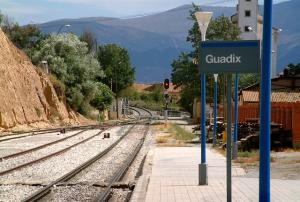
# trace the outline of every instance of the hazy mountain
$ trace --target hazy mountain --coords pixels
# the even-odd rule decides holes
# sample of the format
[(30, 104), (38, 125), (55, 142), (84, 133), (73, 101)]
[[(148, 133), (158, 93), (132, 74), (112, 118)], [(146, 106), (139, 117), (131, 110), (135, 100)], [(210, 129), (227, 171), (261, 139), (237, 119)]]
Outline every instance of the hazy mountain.
[[(99, 43), (103, 44), (112, 43), (116, 43), (128, 49), (132, 60), (132, 64), (136, 67), (136, 79), (140, 82), (150, 82), (161, 81), (170, 75), (171, 69), (170, 63), (178, 56), (181, 51), (185, 51), (190, 49), (190, 45), (186, 41), (187, 31), (192, 25), (192, 21), (188, 20), (189, 12), (191, 5), (186, 5), (164, 12), (157, 14), (129, 19), (108, 18), (102, 17), (95, 17), (76, 19), (63, 19), (50, 22), (39, 25), (43, 31), (49, 33), (58, 31), (60, 27), (66, 24), (72, 24), (69, 28), (65, 27), (60, 31), (65, 32), (73, 32), (79, 35), (84, 31), (92, 31), (95, 35)], [(300, 12), (297, 11), (300, 6), (300, 0), (292, 0), (292, 1), (281, 3), (274, 5), (273, 26), (281, 28), (283, 30), (280, 34), (279, 43), (278, 71), (282, 70), (289, 62), (300, 63), (300, 20)], [(230, 16), (235, 13), (235, 8), (231, 7), (201, 7), (205, 11), (213, 11), (215, 17), (221, 15)]]

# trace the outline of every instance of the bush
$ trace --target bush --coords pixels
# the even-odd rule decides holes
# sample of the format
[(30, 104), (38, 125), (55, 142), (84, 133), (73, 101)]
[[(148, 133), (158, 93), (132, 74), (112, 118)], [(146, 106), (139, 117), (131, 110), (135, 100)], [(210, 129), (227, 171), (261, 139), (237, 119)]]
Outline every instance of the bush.
[(64, 99), (65, 91), (65, 85), (53, 75), (49, 75), (51, 76), (49, 78), (55, 90), (56, 94), (57, 94), (60, 101), (62, 101)]

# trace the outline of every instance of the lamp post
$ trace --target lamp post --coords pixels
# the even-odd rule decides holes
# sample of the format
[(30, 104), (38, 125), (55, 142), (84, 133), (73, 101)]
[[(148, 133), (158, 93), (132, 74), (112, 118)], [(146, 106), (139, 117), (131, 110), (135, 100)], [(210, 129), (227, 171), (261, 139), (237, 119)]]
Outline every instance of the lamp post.
[[(202, 73), (201, 76), (201, 164), (199, 164), (199, 185), (206, 185), (208, 184), (207, 177), (207, 173), (206, 152), (206, 88), (206, 77), (204, 73)], [(206, 33), (208, 26), (213, 14), (212, 12), (196, 12), (195, 15), (196, 19), (198, 23), (201, 34), (201, 41), (205, 41), (206, 37)]]
[(218, 74), (214, 74), (214, 121), (213, 136), (213, 146), (216, 146), (216, 142), (217, 128), (217, 93), (218, 89), (217, 88)]
[(64, 27), (70, 27), (72, 25), (68, 24), (64, 24), (60, 26), (57, 33), (58, 35)]
[[(116, 66), (114, 67), (115, 73), (115, 86), (116, 100), (116, 105), (117, 119), (119, 119), (119, 112), (118, 97), (118, 91), (117, 93), (118, 89), (117, 85), (118, 79), (118, 72)], [(122, 62), (120, 60), (118, 63), (118, 66), (121, 65)]]

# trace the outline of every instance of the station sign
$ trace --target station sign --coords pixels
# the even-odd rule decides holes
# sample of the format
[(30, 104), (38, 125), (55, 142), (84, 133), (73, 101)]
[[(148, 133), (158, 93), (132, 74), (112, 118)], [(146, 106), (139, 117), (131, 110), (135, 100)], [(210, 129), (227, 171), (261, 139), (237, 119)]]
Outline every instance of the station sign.
[(260, 73), (260, 40), (244, 40), (242, 41), (207, 41), (201, 42), (200, 47), (200, 65), (199, 67), (200, 73)]

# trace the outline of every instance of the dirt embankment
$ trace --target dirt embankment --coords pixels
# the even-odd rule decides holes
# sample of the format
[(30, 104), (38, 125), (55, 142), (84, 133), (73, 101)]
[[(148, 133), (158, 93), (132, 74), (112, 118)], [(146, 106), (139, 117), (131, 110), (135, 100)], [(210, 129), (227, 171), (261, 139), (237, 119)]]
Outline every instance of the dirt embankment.
[(0, 29), (0, 130), (26, 125), (37, 126), (37, 127), (48, 126), (54, 123), (75, 123), (79, 121), (73, 112), (69, 112), (63, 102), (59, 100), (51, 83), (46, 75), (37, 71), (37, 67), (32, 64), (27, 56), (23, 52), (16, 48)]

